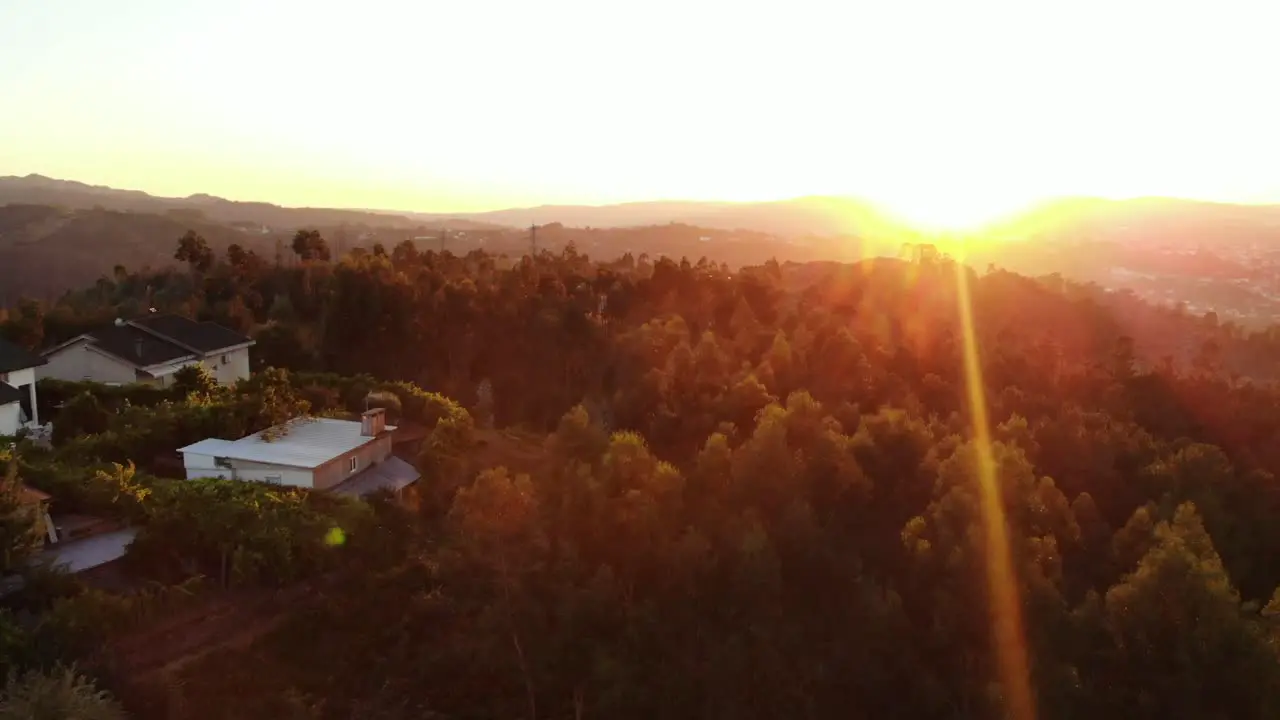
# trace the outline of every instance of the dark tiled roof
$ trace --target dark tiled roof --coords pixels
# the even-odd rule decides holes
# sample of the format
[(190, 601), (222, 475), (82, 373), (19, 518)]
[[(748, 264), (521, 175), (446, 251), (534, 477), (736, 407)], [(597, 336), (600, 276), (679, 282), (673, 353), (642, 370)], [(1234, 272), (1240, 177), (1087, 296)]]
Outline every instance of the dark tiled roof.
[(139, 367), (144, 367), (169, 362), (191, 355), (191, 352), (170, 342), (161, 339), (141, 329), (128, 325), (113, 325), (89, 333), (95, 347)]
[(154, 333), (172, 340), (181, 345), (195, 349), (203, 353), (210, 353), (226, 348), (250, 342), (250, 338), (220, 325), (210, 322), (197, 322), (188, 318), (172, 314), (146, 316), (133, 321), (134, 324), (141, 326)]
[(20, 402), (24, 397), (24, 393), (16, 388), (6, 383), (0, 382), (0, 405), (5, 405), (16, 402)]
[(9, 372), (44, 365), (46, 360), (3, 338), (0, 338), (0, 373)]

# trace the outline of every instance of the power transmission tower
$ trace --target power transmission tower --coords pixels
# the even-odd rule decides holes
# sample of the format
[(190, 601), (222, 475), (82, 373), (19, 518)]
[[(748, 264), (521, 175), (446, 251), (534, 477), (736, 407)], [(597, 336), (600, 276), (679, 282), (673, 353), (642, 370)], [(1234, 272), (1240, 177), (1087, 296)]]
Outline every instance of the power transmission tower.
[(537, 234), (538, 226), (535, 224), (531, 224), (530, 229), (531, 257), (536, 257), (538, 249), (537, 244)]
[(445, 246), (447, 235), (447, 229), (442, 227), (440, 233), (439, 239), (440, 245), (440, 253), (443, 254), (445, 250)]

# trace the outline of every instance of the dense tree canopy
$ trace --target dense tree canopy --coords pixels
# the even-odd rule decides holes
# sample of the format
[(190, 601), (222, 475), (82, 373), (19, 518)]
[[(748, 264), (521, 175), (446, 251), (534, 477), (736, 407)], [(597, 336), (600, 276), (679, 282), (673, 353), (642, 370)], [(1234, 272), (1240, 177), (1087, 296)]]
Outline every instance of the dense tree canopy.
[[(130, 511), (146, 526), (136, 554), (152, 568), (194, 565), (236, 583), (292, 582), (321, 573), (340, 573), (250, 646), (219, 650), (177, 670), (188, 717), (548, 718), (1009, 717), (1016, 693), (994, 646), (990, 573), (997, 550), (1008, 557), (1031, 693), (1038, 718), (1273, 718), (1280, 702), (1279, 536), (1280, 390), (1273, 382), (1280, 330), (1254, 334), (1052, 277), (1033, 280), (995, 269), (981, 276), (943, 256), (826, 266), (763, 265), (732, 274), (710, 262), (641, 257), (596, 264), (573, 249), (510, 261), (484, 254), (421, 253), (411, 244), (329, 260), (301, 233), (304, 264), (282, 268), (231, 256), (199, 273), (130, 273), (8, 322), (7, 335), (55, 341), (144, 301), (254, 332), (260, 373), (231, 390), (188, 376), (176, 389), (114, 388), (44, 382), (55, 424), (66, 423), (51, 457), (28, 451), (20, 470), (31, 482), (91, 506), (111, 508), (107, 488), (150, 488)], [(421, 501), (407, 519), (211, 481), (169, 485), (131, 470), (194, 438), (242, 434), (302, 412), (351, 412), (374, 400), (425, 433), (419, 457)], [(361, 539), (362, 567), (327, 561), (322, 540), (334, 526)], [(70, 460), (95, 473), (96, 485), (66, 481)], [(987, 491), (1004, 511), (1001, 533), (988, 528)], [(972, 397), (983, 400), (989, 427), (975, 433)]]

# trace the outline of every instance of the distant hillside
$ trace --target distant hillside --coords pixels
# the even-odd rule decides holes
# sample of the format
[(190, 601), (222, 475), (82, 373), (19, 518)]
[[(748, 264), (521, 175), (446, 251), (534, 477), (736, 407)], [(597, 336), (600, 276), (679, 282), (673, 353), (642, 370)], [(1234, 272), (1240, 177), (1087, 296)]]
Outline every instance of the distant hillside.
[(742, 230), (767, 233), (787, 237), (852, 235), (872, 235), (889, 231), (903, 232), (903, 227), (893, 224), (869, 204), (855, 199), (832, 197), (806, 197), (781, 201), (746, 203), (685, 201), (638, 202), (596, 206), (552, 205), (456, 215), (410, 213), (412, 217), (436, 220), (455, 218), (515, 227), (559, 223), (569, 227), (627, 227), (674, 223), (724, 230)]
[(1141, 198), (1122, 201), (1078, 198), (1047, 203), (1019, 217), (1013, 225), (1025, 236), (1054, 240), (1086, 240), (1100, 242), (1135, 242), (1194, 247), (1198, 245), (1213, 247), (1247, 245), (1253, 243), (1280, 244), (1280, 205), (1240, 205), (1165, 198)]
[[(1223, 249), (1263, 245), (1280, 246), (1280, 205), (1235, 205), (1176, 199), (1146, 198), (1120, 201), (1089, 198), (1072, 198), (1049, 202), (1012, 217), (985, 231), (985, 238), (999, 238), (1003, 244), (1037, 241), (1017, 251), (1034, 257), (1042, 251), (1060, 252), (1059, 246), (1086, 243), (1111, 244), (1191, 250), (1200, 247)], [(892, 254), (893, 248), (905, 240), (920, 240), (918, 232), (885, 215), (872, 204), (854, 198), (813, 196), (772, 202), (732, 203), (670, 201), (593, 206), (544, 206), (459, 215), (410, 214), (427, 220), (462, 219), (515, 227), (560, 223), (569, 227), (605, 228), (677, 223), (707, 228), (761, 232), (785, 238), (826, 237), (854, 237), (877, 248), (877, 252)]]
[(460, 218), (512, 227), (558, 223), (572, 227), (626, 227), (683, 222), (687, 216), (713, 213), (734, 205), (727, 203), (668, 201), (626, 203), (596, 206), (580, 205), (548, 205), (526, 208), (515, 208), (459, 215), (414, 213), (410, 216), (427, 219)]
[[(223, 222), (187, 207), (158, 212), (104, 207), (75, 208), (64, 205), (0, 204), (0, 307), (15, 302), (21, 295), (48, 299), (74, 287), (89, 285), (110, 274), (117, 264), (133, 270), (173, 266), (177, 239), (191, 229), (203, 236), (215, 252), (222, 255), (231, 244), (238, 244), (273, 263), (278, 255), (286, 263), (295, 260), (289, 244), (298, 225), (268, 226), (251, 221)], [(319, 229), (335, 254), (380, 243), (389, 248), (402, 241), (437, 237), (441, 231), (422, 222), (412, 225), (403, 218), (392, 217), (383, 225), (317, 222), (302, 226)], [(455, 250), (467, 233), (494, 231), (452, 230)], [(369, 220), (374, 223), (383, 217), (370, 214)], [(307, 217), (323, 219), (325, 211)], [(416, 240), (421, 244), (432, 244), (432, 240)]]
[[(784, 237), (835, 236), (890, 238), (911, 232), (876, 209), (873, 204), (854, 198), (815, 196), (776, 201), (745, 203), (689, 201), (636, 202), (596, 206), (578, 205), (551, 205), (473, 213), (431, 213), (315, 208), (289, 208), (261, 202), (238, 202), (203, 194), (175, 199), (35, 175), (0, 177), (0, 204), (48, 205), (72, 209), (101, 209), (165, 214), (174, 211), (202, 214), (205, 219), (219, 223), (253, 225), (291, 231), (301, 226), (352, 226), (470, 230), (516, 228), (556, 223), (577, 228), (637, 227), (676, 223), (713, 229), (755, 231)], [(991, 231), (1009, 239), (1118, 241), (1164, 241), (1172, 244), (1274, 242), (1280, 239), (1280, 205), (1238, 205), (1160, 198), (1115, 201), (1090, 198), (1071, 198), (1049, 202), (1008, 220)]]
[(723, 230), (745, 230), (787, 237), (893, 234), (905, 230), (884, 218), (869, 204), (852, 198), (810, 197), (770, 202), (744, 203), (687, 201), (638, 202), (596, 206), (576, 205), (552, 205), (471, 213), (429, 213), (317, 208), (289, 208), (261, 202), (237, 202), (201, 193), (184, 198), (157, 197), (140, 191), (118, 189), (35, 175), (0, 177), (0, 204), (48, 205), (70, 209), (99, 209), (164, 214), (176, 211), (220, 223), (252, 225), (277, 230), (293, 230), (302, 226), (429, 227), (461, 231), (523, 227), (556, 223), (575, 228), (639, 227), (674, 223)]
[(72, 288), (91, 284), (101, 276), (109, 275), (117, 263), (136, 269), (148, 266), (156, 268), (174, 264), (173, 256), (177, 239), (190, 228), (202, 234), (214, 249), (222, 252), (234, 241), (271, 258), (275, 241), (260, 233), (250, 234), (230, 226), (198, 218), (171, 214), (160, 214), (99, 209), (76, 210), (39, 205), (11, 205), (0, 206), (0, 305), (13, 302), (22, 295), (46, 298)]
[[(75, 209), (45, 205), (11, 204), (0, 206), (0, 308), (26, 296), (49, 300), (71, 288), (87, 286), (112, 273), (117, 264), (131, 270), (172, 266), (177, 241), (188, 229), (200, 233), (219, 256), (234, 242), (270, 262), (295, 263), (290, 244), (293, 230), (275, 230), (245, 222), (221, 223), (185, 208), (159, 213), (97, 208)], [(759, 264), (773, 258), (796, 260), (858, 259), (861, 247), (849, 238), (789, 240), (767, 233), (725, 230), (674, 223), (629, 227), (577, 228), (546, 222), (537, 235), (538, 249), (558, 252), (571, 245), (595, 259), (613, 259), (625, 254), (689, 258), (692, 263), (702, 258), (736, 267)], [(423, 251), (445, 249), (459, 256), (476, 249), (516, 258), (531, 251), (531, 237), (525, 228), (441, 231), (424, 224), (406, 227), (398, 223), (382, 226), (316, 225), (336, 257), (359, 247), (370, 249), (379, 244), (388, 250), (407, 240)]]
[[(848, 260), (895, 254), (904, 242), (930, 241), (858, 199), (819, 196), (755, 203), (665, 201), (593, 206), (546, 206), (457, 214), (281, 207), (267, 203), (237, 202), (202, 194), (179, 199), (30, 175), (0, 178), (0, 306), (24, 294), (47, 298), (68, 288), (92, 283), (118, 263), (130, 268), (170, 265), (175, 241), (187, 228), (199, 231), (219, 253), (234, 242), (274, 260), (279, 246), (289, 262), (288, 239), (299, 227), (319, 228), (335, 252), (381, 243), (386, 248), (408, 239), (423, 249), (446, 248), (459, 255), (475, 248), (517, 257), (531, 248), (528, 226), (539, 225), (538, 247), (554, 250), (570, 245), (601, 260), (626, 253), (709, 259), (737, 267), (776, 258), (780, 261)], [(1280, 267), (1280, 206), (1237, 205), (1155, 198), (1119, 201), (1073, 198), (1046, 203), (987, 230), (984, 242), (971, 246), (966, 258), (977, 268), (993, 264), (1030, 275), (1056, 273), (1082, 280), (1113, 284), (1115, 269), (1163, 276), (1271, 283)]]
[(34, 174), (25, 176), (0, 176), (0, 206), (10, 204), (47, 205), (76, 210), (98, 208), (109, 210), (163, 214), (174, 211), (185, 212), (189, 218), (202, 216), (212, 222), (252, 224), (272, 229), (293, 231), (301, 227), (347, 225), (355, 226), (416, 227), (425, 225), (460, 230), (484, 229), (491, 226), (470, 220), (441, 217), (429, 220), (424, 217), (410, 218), (402, 214), (340, 209), (310, 208), (289, 208), (261, 202), (239, 202), (203, 194), (180, 198), (157, 197), (140, 191), (123, 190), (71, 181), (54, 179)]

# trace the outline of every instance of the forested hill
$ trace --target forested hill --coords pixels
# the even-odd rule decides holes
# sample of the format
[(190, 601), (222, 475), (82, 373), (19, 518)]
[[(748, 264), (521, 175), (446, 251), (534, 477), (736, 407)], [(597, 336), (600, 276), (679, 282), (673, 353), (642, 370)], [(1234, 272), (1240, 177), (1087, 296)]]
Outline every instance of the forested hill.
[[(46, 205), (0, 204), (0, 307), (14, 304), (23, 296), (48, 300), (114, 273), (116, 264), (132, 269), (174, 267), (174, 240), (190, 229), (200, 234), (215, 252), (222, 254), (234, 243), (271, 263), (290, 263), (296, 258), (289, 247), (303, 213), (282, 226), (220, 221), (198, 209), (173, 209), (158, 213), (94, 207), (74, 209)], [(780, 254), (796, 260), (856, 258), (860, 245), (848, 237), (789, 241), (761, 232), (719, 230), (676, 224), (615, 228), (572, 228), (551, 222), (538, 230), (537, 245), (558, 251), (571, 243), (598, 257), (615, 258), (629, 252), (635, 255), (705, 256), (733, 267), (759, 263)], [(420, 250), (445, 248), (460, 254), (481, 248), (494, 255), (519, 256), (530, 251), (531, 239), (528, 228), (503, 228), (462, 220), (418, 219), (412, 224), (390, 222), (387, 216), (369, 214), (358, 223), (309, 224), (323, 234), (335, 255), (356, 247), (393, 246), (408, 239)]]
[[(549, 318), (531, 313), (527, 292), (562, 294), (546, 313), (602, 311), (605, 316), (629, 316), (633, 295), (654, 284), (704, 300), (679, 310), (695, 334), (733, 309), (708, 294), (743, 285), (754, 314), (770, 318), (809, 299), (819, 310), (855, 313), (866, 295), (894, 299), (886, 317), (856, 316), (895, 339), (926, 320), (916, 306), (924, 286), (911, 281), (911, 265), (885, 258), (858, 262), (773, 262), (767, 235), (732, 244), (744, 272), (710, 254), (716, 244), (693, 241), (700, 229), (676, 226), (595, 231), (544, 227), (545, 245), (563, 249), (517, 259), (481, 250), (454, 253), (420, 249), (426, 242), (409, 240), (352, 250), (336, 261), (332, 240), (317, 232), (299, 232), (287, 243), (272, 243), (269, 253), (231, 232), (187, 235), (188, 249), (170, 239), (162, 252), (176, 267), (155, 270), (119, 264), (90, 288), (71, 293), (55, 303), (26, 301), (6, 311), (28, 346), (50, 345), (96, 324), (157, 309), (211, 318), (241, 331), (261, 335), (259, 361), (285, 367), (366, 372), (422, 381), (453, 393), (468, 393), (468, 387), (502, 366), (506, 345)], [(1113, 293), (1053, 276), (1035, 280), (989, 268), (973, 288), (984, 331), (993, 350), (1006, 347), (1009, 333), (1042, 337), (1078, 362), (1103, 363), (1120, 338), (1132, 339), (1136, 362), (1145, 367), (1189, 368), (1207, 362), (1229, 375), (1265, 382), (1277, 378), (1280, 329), (1246, 331), (1236, 324), (1144, 302), (1127, 292)], [(687, 241), (710, 252), (694, 262), (632, 251), (594, 261), (582, 247), (615, 241), (631, 246), (680, 249)], [(54, 274), (76, 251), (65, 246), (45, 263), (20, 264), (22, 277)], [(177, 219), (134, 215), (153, 218), (156, 234), (175, 231)], [(834, 255), (834, 247), (796, 246), (797, 254)], [(504, 238), (515, 256), (528, 238)], [(511, 284), (539, 277), (536, 291)], [(502, 321), (469, 324), (488, 313)], [(542, 341), (529, 338), (529, 350), (536, 352)], [(580, 394), (585, 386), (558, 390), (548, 390)], [(100, 222), (108, 226), (115, 214), (106, 212)], [(57, 233), (47, 243), (70, 242)], [(85, 261), (108, 262), (106, 257), (85, 257)], [(390, 343), (397, 352), (378, 351)], [(942, 318), (955, 310), (945, 304)]]
[[(518, 258), (535, 246), (557, 252), (570, 244), (598, 259), (612, 260), (626, 253), (705, 258), (735, 268), (772, 259), (800, 262), (897, 255), (903, 242), (931, 241), (865, 201), (841, 197), (808, 197), (772, 202), (738, 203), (676, 201), (587, 206), (557, 205), (454, 214), (281, 207), (267, 203), (230, 201), (206, 195), (170, 198), (37, 176), (0, 177), (0, 306), (11, 305), (24, 295), (48, 300), (114, 272), (114, 266), (164, 268), (172, 263), (171, 242), (188, 228), (199, 232), (218, 253), (235, 243), (268, 259), (289, 259), (288, 245), (298, 228), (320, 230), (337, 255), (356, 247), (393, 246), (408, 238), (418, 250), (447, 249), (458, 255), (479, 249)], [(1060, 273), (1073, 279), (1141, 289), (1148, 297), (1172, 297), (1247, 317), (1255, 325), (1275, 315), (1274, 289), (1280, 253), (1280, 207), (1233, 205), (1156, 198), (1121, 201), (1078, 199), (1044, 204), (986, 228), (967, 253), (977, 267), (992, 263), (1027, 275)], [(536, 238), (531, 237), (530, 224), (540, 226)]]
[[(127, 557), (143, 582), (175, 583), (197, 572), (234, 586), (199, 613), (170, 617), (162, 604), (72, 591), (46, 580), (23, 598), (22, 613), (46, 612), (32, 630), (0, 611), (9, 668), (97, 658), (95, 679), (144, 719), (667, 718), (757, 720), (796, 717), (1009, 718), (1014, 688), (1028, 685), (1037, 718), (1272, 720), (1280, 706), (1280, 386), (1280, 332), (1253, 332), (1065, 281), (967, 269), (941, 256), (843, 263), (754, 265), (735, 272), (713, 262), (630, 256), (598, 263), (572, 247), (504, 263), (488, 253), (420, 252), (411, 242), (335, 255), (321, 234), (302, 232), (289, 247), (295, 261), (278, 266), (237, 245), (220, 254), (193, 232), (171, 248), (186, 267), (153, 273), (127, 268), (50, 306), (27, 302), (0, 322), (0, 333), (32, 348), (152, 307), (219, 321), (254, 335), (255, 376), (231, 389), (191, 371), (167, 389), (42, 382), (42, 417), (54, 418), (53, 449), (18, 444), (21, 477), (61, 502), (142, 525)], [(424, 432), (415, 502), (344, 505), (327, 495), (224, 480), (162, 478), (165, 454), (203, 437), (239, 437), (301, 412), (346, 414), (361, 409), (371, 394)], [(1009, 675), (992, 640), (992, 622), (1019, 622), (1027, 676)], [(987, 572), (1007, 550), (1012, 613), (994, 615)], [(986, 407), (991, 443), (974, 426), (971, 397)], [(1004, 524), (991, 526), (989, 489), (998, 489)]]

